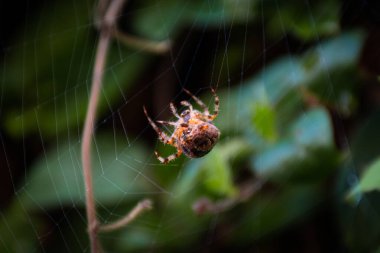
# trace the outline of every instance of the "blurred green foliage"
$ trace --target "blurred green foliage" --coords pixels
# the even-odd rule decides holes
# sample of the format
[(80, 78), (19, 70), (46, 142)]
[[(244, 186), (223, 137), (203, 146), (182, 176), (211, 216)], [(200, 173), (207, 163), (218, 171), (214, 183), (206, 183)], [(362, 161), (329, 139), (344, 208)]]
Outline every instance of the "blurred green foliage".
[[(58, 204), (63, 206), (70, 205), (83, 206), (85, 197), (84, 186), (82, 176), (80, 143), (76, 140), (68, 140), (68, 143), (59, 145), (56, 150), (53, 149), (36, 162), (32, 169), (33, 173), (27, 178), (27, 183), (22, 189), (19, 199), (27, 209), (35, 209), (41, 207), (45, 207), (49, 208), (54, 207)], [(132, 192), (136, 192), (141, 194), (145, 191), (152, 191), (152, 185), (143, 178), (149, 175), (140, 176), (141, 171), (133, 169), (140, 165), (137, 161), (145, 159), (147, 155), (147, 148), (138, 143), (130, 147), (125, 145), (126, 140), (124, 136), (114, 135), (101, 135), (95, 139), (93, 151), (100, 154), (92, 157), (93, 181), (96, 186), (95, 191), (95, 197), (98, 202), (105, 205), (110, 205), (121, 199), (125, 199), (132, 198), (130, 201), (139, 199)], [(44, 185), (43, 189), (40, 185)], [(45, 189), (52, 189), (48, 191)]]
[(356, 193), (357, 194), (364, 193), (380, 189), (380, 183), (379, 185), (380, 179), (380, 162), (378, 158), (376, 161), (371, 164), (366, 168), (358, 185), (355, 186), (349, 193), (347, 197), (347, 198), (351, 199), (355, 198)]
[[(336, 145), (339, 132), (334, 127), (334, 114), (344, 120), (358, 114), (360, 81), (359, 60), (366, 33), (358, 29), (340, 29), (340, 0), (309, 1), (306, 6), (296, 1), (223, 0), (201, 1), (134, 1), (126, 8), (129, 30), (135, 34), (153, 40), (172, 39), (180, 48), (188, 42), (178, 40), (187, 30), (220, 31), (221, 41), (235, 29), (254, 36), (262, 35), (273, 41), (280, 40), (289, 35), (306, 49), (301, 53), (281, 52), (276, 59), (266, 62), (260, 71), (245, 76), (245, 80), (234, 85), (224, 79), (217, 92), (221, 102), (220, 114), (214, 123), (223, 133), (220, 142), (208, 155), (200, 159), (178, 159), (174, 166), (160, 166), (153, 156), (153, 145), (147, 146), (141, 136), (133, 136), (113, 127), (102, 128), (94, 139), (93, 162), (95, 195), (101, 221), (109, 222), (126, 213), (142, 197), (152, 197), (155, 202), (155, 208), (121, 231), (100, 235), (108, 252), (145, 252), (151, 249), (162, 252), (193, 252), (207, 244), (204, 238), (213, 232), (224, 238), (215, 248), (228, 247), (245, 250), (254, 244), (275, 236), (326, 209), (337, 215), (337, 229), (344, 249), (355, 252), (374, 250), (380, 238), (379, 199), (380, 177), (378, 127), (380, 123), (378, 111), (354, 134), (342, 133), (353, 144), (343, 148)], [(46, 143), (17, 190), (12, 203), (1, 213), (0, 252), (50, 251), (59, 252), (82, 252), (88, 246), (84, 213), (84, 192), (80, 156), (80, 130), (85, 117), (97, 35), (92, 22), (93, 3), (83, 1), (65, 2), (51, 3), (53, 11), (44, 8), (26, 33), (15, 39), (22, 44), (21, 49), (11, 49), (5, 54), (3, 79), (2, 124), (5, 134), (16, 140), (36, 136)], [(146, 89), (137, 85), (159, 57), (118, 43), (112, 43), (97, 115), (103, 119), (127, 102), (123, 95)], [(240, 37), (221, 50), (209, 52), (207, 57), (214, 57), (214, 70), (222, 70), (221, 77), (237, 76), (243, 71), (242, 56), (258, 45), (246, 44)], [(207, 197), (212, 203), (240, 200), (219, 214), (196, 215), (190, 207), (202, 197)], [(263, 186), (246, 199), (240, 199), (242, 184), (256, 182)], [(141, 108), (134, 108), (130, 120), (142, 112)], [(63, 212), (62, 218), (56, 221), (55, 212)], [(194, 52), (190, 52), (187, 61), (191, 62)], [(157, 146), (164, 154), (168, 148)], [(203, 101), (213, 101), (206, 94)], [(59, 237), (51, 237), (59, 229)], [(235, 36), (245, 37), (238, 31)], [(211, 80), (212, 73), (206, 73)]]
[(292, 34), (306, 41), (315, 39), (322, 35), (332, 35), (340, 31), (339, 18), (339, 1), (332, 0), (322, 1), (311, 1), (301, 4), (297, 0), (283, 1), (270, 0), (268, 1), (262, 1), (263, 14), (270, 35), (274, 35), (279, 36), (283, 35), (287, 32)]

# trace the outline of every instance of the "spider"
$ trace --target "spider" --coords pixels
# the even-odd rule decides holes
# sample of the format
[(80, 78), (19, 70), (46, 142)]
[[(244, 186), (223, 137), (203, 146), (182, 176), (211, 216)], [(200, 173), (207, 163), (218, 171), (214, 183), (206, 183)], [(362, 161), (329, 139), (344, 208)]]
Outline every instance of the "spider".
[(175, 127), (174, 128), (174, 132), (170, 137), (159, 128), (149, 116), (144, 106), (143, 108), (146, 116), (150, 124), (157, 134), (158, 134), (159, 140), (176, 148), (177, 152), (167, 157), (161, 157), (155, 150), (155, 155), (160, 162), (166, 164), (178, 158), (182, 153), (191, 158), (198, 158), (203, 156), (210, 152), (218, 140), (220, 135), (220, 132), (218, 128), (211, 123), (217, 117), (219, 110), (219, 99), (214, 89), (211, 89), (214, 99), (214, 113), (211, 115), (206, 105), (198, 98), (189, 91), (184, 89), (185, 92), (190, 95), (203, 110), (203, 112), (193, 109), (192, 105), (187, 101), (182, 101), (180, 104), (188, 108), (179, 115), (176, 108), (173, 103), (170, 103), (170, 108), (172, 113), (178, 120), (174, 122), (170, 121), (156, 121), (158, 123)]

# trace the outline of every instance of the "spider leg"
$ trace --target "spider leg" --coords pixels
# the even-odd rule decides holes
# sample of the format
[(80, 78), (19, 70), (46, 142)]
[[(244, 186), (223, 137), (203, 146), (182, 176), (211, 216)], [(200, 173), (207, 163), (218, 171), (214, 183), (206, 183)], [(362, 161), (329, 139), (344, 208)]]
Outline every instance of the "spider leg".
[(163, 143), (172, 145), (174, 141), (173, 142), (173, 138), (171, 138), (168, 136), (161, 130), (158, 127), (148, 115), (148, 114), (144, 105), (143, 109), (146, 116), (149, 122), (152, 127), (156, 132), (158, 134), (159, 138)]
[(181, 103), (180, 101), (181, 105), (189, 107), (190, 111), (193, 111), (193, 108), (191, 104), (187, 101), (181, 101)]
[(169, 155), (168, 157), (163, 157), (159, 155), (157, 151), (155, 151), (155, 154), (158, 160), (162, 163), (166, 164), (174, 160), (179, 157), (182, 153), (182, 151), (178, 149), (177, 152), (177, 153)]
[(219, 98), (216, 93), (214, 89), (212, 87), (211, 90), (214, 97), (214, 113), (210, 115), (206, 115), (209, 120), (211, 121), (215, 119), (218, 115), (219, 111)]
[(189, 95), (193, 98), (193, 99), (203, 110), (205, 115), (209, 115), (209, 111), (207, 106), (197, 97), (188, 90), (184, 88), (183, 90)]
[(160, 124), (167, 125), (176, 126), (176, 123), (175, 122), (165, 121), (155, 121)]
[(171, 111), (175, 117), (180, 118), (180, 117), (177, 112), (177, 110), (173, 103), (170, 103), (170, 107)]

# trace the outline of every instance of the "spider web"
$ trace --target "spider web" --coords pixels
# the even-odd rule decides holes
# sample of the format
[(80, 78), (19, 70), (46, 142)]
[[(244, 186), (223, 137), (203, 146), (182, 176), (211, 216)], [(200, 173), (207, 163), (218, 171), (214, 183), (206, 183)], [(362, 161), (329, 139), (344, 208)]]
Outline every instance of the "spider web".
[[(332, 0), (323, 5), (311, 0), (285, 3), (279, 0), (263, 1), (170, 1), (130, 1), (120, 17), (120, 29), (154, 41), (173, 39), (173, 45), (167, 53), (159, 56), (148, 53), (142, 48), (131, 48), (118, 41), (112, 43), (106, 68), (92, 151), (95, 195), (99, 221), (106, 223), (122, 218), (140, 199), (152, 198), (155, 207), (121, 231), (99, 235), (107, 252), (140, 251), (189, 251), (278, 250), (282, 247), (258, 246), (255, 242), (266, 236), (275, 236), (272, 241), (291, 249), (302, 236), (298, 235), (309, 224), (317, 231), (327, 229), (335, 223), (334, 231), (338, 231), (339, 219), (323, 223), (322, 228), (316, 228), (316, 219), (325, 217), (313, 209), (327, 210), (324, 203), (335, 197), (344, 198), (343, 192), (358, 182), (358, 171), (368, 160), (355, 157), (355, 148), (342, 122), (354, 114), (355, 82), (349, 87), (340, 84), (355, 75), (346, 74), (357, 64), (364, 36), (363, 32), (353, 30), (349, 24), (340, 31), (339, 12), (349, 16), (351, 7)], [(6, 252), (89, 252), (84, 203), (84, 191), (80, 155), (82, 127), (86, 111), (91, 81), (91, 73), (98, 39), (93, 19), (95, 3), (88, 1), (57, 2), (26, 6), (24, 23), (17, 25), (21, 35), (14, 34), (15, 41), (7, 42), (2, 54), (1, 117), (2, 173), (7, 202), (1, 211), (0, 246)], [(196, 105), (182, 89), (188, 89), (201, 98), (212, 112), (213, 104), (210, 88), (216, 89), (220, 98), (221, 110), (215, 125), (221, 129), (222, 138), (215, 150), (204, 158), (191, 160), (182, 157), (168, 165), (161, 165), (154, 155), (155, 149), (165, 156), (175, 152), (173, 148), (162, 145), (145, 118), (142, 108), (144, 104), (154, 120), (170, 120), (169, 102), (174, 101), (178, 108), (181, 100), (187, 100)], [(218, 204), (235, 198), (241, 184), (260, 182), (260, 192), (220, 212), (197, 216), (191, 207), (203, 197)], [(330, 176), (332, 168), (348, 167), (340, 178), (345, 187), (340, 193), (320, 192), (320, 185)], [(338, 242), (333, 243), (325, 238), (310, 240), (321, 244), (321, 248), (344, 248), (342, 231), (330, 233)], [(346, 166), (337, 162), (338, 153), (334, 137), (348, 155)], [(378, 217), (371, 199), (363, 198), (372, 211), (369, 217)], [(288, 245), (286, 235), (275, 235), (285, 229), (293, 236)], [(327, 109), (328, 105), (335, 107), (333, 116)], [(163, 126), (164, 131), (169, 134), (174, 130)], [(293, 167), (302, 168), (307, 172), (301, 172)], [(361, 208), (351, 207), (352, 213)], [(327, 201), (323, 194), (330, 194)], [(293, 205), (296, 210), (286, 207)]]

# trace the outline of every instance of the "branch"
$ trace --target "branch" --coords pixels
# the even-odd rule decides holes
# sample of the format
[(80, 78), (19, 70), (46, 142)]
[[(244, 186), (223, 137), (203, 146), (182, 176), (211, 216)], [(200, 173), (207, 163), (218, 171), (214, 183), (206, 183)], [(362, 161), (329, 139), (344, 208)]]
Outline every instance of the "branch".
[(231, 198), (227, 198), (216, 202), (213, 202), (209, 199), (205, 197), (199, 199), (193, 204), (192, 209), (196, 214), (201, 215), (207, 213), (217, 214), (225, 211), (229, 209), (242, 202), (244, 202), (251, 198), (255, 193), (261, 189), (263, 182), (261, 181), (250, 181), (238, 187), (240, 188), (238, 195)]
[(153, 209), (152, 208), (152, 204), (151, 200), (147, 199), (140, 201), (131, 211), (118, 221), (100, 226), (99, 231), (104, 232), (110, 232), (124, 227), (139, 216), (142, 213), (147, 210)]
[[(98, 241), (98, 221), (96, 215), (96, 208), (94, 200), (94, 196), (92, 179), (91, 160), (91, 141), (94, 134), (94, 127), (96, 115), (96, 108), (98, 103), (107, 55), (111, 37), (110, 29), (114, 26), (116, 18), (125, 0), (113, 0), (110, 4), (105, 15), (101, 28), (99, 42), (97, 47), (94, 70), (93, 70), (91, 90), (88, 108), (84, 126), (81, 150), (82, 148), (82, 163), (85, 187), (86, 203), (86, 210), (88, 222), (88, 231), (90, 239), (91, 251), (93, 253), (97, 253), (101, 251), (101, 247)], [(105, 4), (101, 0), (99, 4)]]
[(88, 230), (91, 248), (91, 253), (98, 253), (102, 251), (98, 238), (98, 231), (106, 232), (121, 228), (128, 224), (144, 211), (152, 209), (152, 202), (149, 200), (144, 200), (140, 202), (122, 219), (113, 223), (102, 226), (100, 226), (96, 216), (96, 207), (94, 199), (94, 195), (92, 178), (91, 159), (91, 142), (94, 135), (94, 128), (96, 116), (96, 111), (103, 78), (106, 60), (111, 37), (115, 37), (127, 43), (151, 52), (162, 53), (168, 50), (170, 46), (170, 41), (156, 42), (152, 42), (132, 36), (123, 34), (118, 31), (116, 24), (117, 18), (126, 0), (99, 0), (98, 9), (95, 19), (95, 23), (100, 31), (100, 35), (96, 53), (95, 64), (92, 77), (91, 89), (88, 108), (85, 121), (83, 133), (81, 151), (82, 149), (82, 163), (85, 187), (86, 203), (86, 209), (88, 224)]
[(166, 52), (170, 49), (172, 44), (170, 40), (166, 40), (158, 42), (144, 39), (139, 37), (128, 34), (123, 33), (116, 29), (112, 31), (112, 33), (113, 37), (117, 39), (123, 43), (132, 47), (140, 49), (149, 52), (157, 54), (162, 54)]
[[(132, 47), (148, 52), (158, 54), (162, 54), (167, 52), (171, 48), (172, 44), (171, 40), (168, 39), (163, 41), (154, 41), (146, 39), (140, 37), (125, 33), (119, 30), (117, 26), (113, 26), (111, 32), (112, 37), (116, 39), (126, 45)], [(105, 17), (105, 13), (106, 11), (107, 5), (110, 0), (104, 0), (100, 2), (95, 13), (95, 25), (100, 31), (104, 22), (100, 17)], [(114, 17), (109, 17), (108, 21), (105, 22), (114, 22)]]

